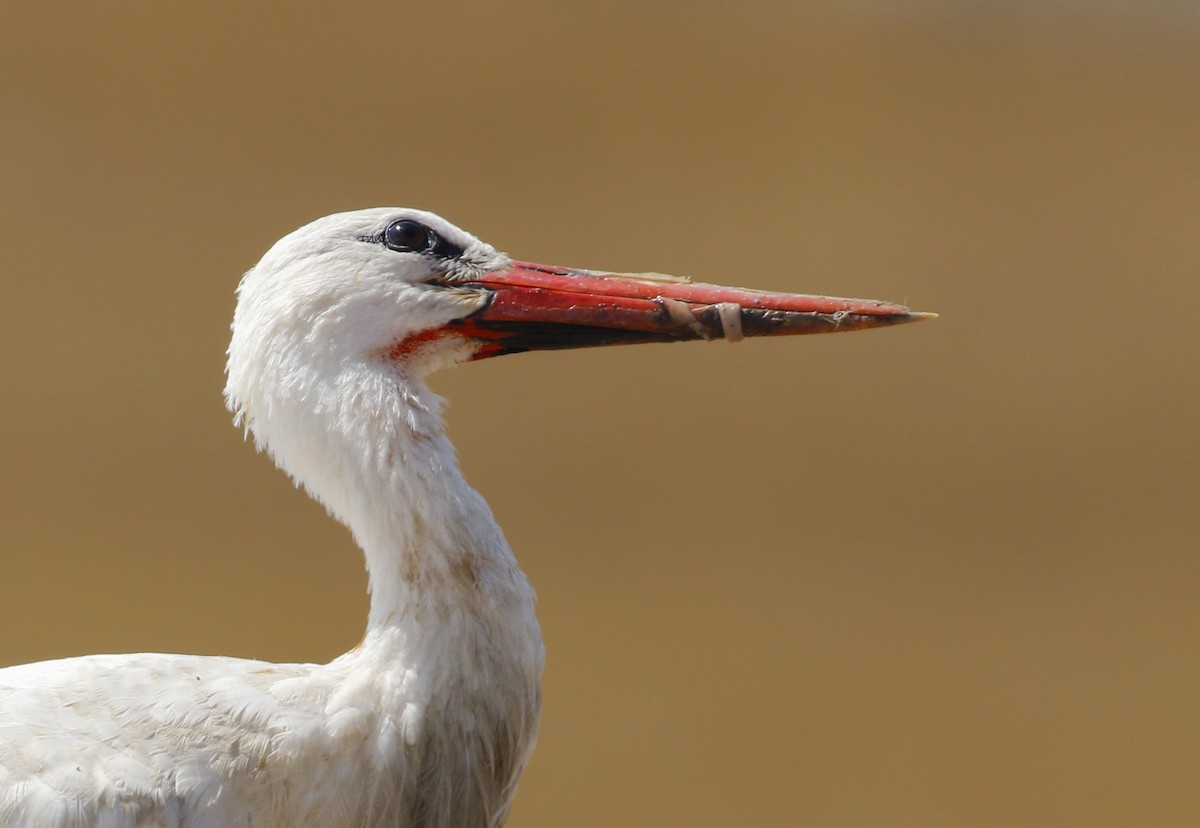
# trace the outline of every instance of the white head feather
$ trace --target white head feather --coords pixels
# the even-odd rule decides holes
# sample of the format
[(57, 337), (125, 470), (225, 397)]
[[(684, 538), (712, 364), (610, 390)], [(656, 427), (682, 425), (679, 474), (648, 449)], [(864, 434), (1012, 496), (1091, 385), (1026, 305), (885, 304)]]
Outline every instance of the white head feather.
[[(508, 265), (508, 257), (433, 213), (405, 208), (377, 208), (322, 217), (280, 239), (241, 281), (228, 352), (226, 404), (276, 462), (345, 521), (350, 518), (339, 499), (346, 480), (326, 480), (344, 462), (328, 453), (318, 436), (332, 432), (369, 440), (358, 444), (364, 451), (398, 425), (397, 415), (418, 434), (437, 427), (438, 400), (423, 384), (425, 374), (471, 356), (471, 345), (458, 338), (448, 338), (406, 353), (402, 361), (388, 355), (395, 344), (477, 310), (483, 301), (482, 294), (429, 285), (430, 279), (455, 276), (456, 272), (498, 269)], [(391, 250), (379, 241), (389, 224), (406, 219), (420, 222), (463, 253), (448, 262), (426, 254)], [(363, 435), (358, 431), (365, 422), (380, 426), (381, 434)]]

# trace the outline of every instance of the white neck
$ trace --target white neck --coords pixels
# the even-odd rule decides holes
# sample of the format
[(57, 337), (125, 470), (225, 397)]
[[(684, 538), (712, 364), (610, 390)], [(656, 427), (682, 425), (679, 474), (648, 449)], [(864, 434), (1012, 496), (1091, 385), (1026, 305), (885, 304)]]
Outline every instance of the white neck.
[(278, 463), (349, 528), (365, 553), (371, 591), (371, 612), (367, 631), (414, 623), (434, 623), (458, 612), (478, 610), (484, 623), (519, 624), (523, 633), (536, 633), (532, 593), (485, 501), (465, 483), (440, 417), (441, 399), (430, 390), (421, 376), (407, 373), (383, 359), (339, 366), (334, 371), (275, 383), (270, 401), (260, 400), (249, 413), (250, 425), (260, 445), (267, 448)]
[(485, 500), (466, 484), (457, 464), (454, 450), (442, 427), (438, 410), (441, 401), (422, 383), (409, 382), (385, 437), (345, 486), (349, 501), (337, 515), (348, 525), (365, 554), (370, 583), (371, 603), (368, 633), (394, 627), (438, 626), (468, 614), (484, 625), (480, 630), (493, 634), (537, 635), (532, 592)]
[[(464, 481), (439, 416), (440, 401), (419, 377), (405, 377), (389, 364), (358, 366), (328, 384), (304, 384), (316, 397), (258, 409), (251, 426), (284, 467), (351, 529), (366, 558), (371, 594), (370, 616), (364, 644), (329, 666), (362, 674), (395, 677), (380, 684), (396, 690), (377, 702), (404, 726), (409, 761), (419, 763), (426, 786), (418, 801), (454, 824), (499, 824), (533, 743), (537, 723), (544, 651), (534, 611), (534, 595), (484, 500)], [(471, 814), (486, 814), (487, 823), (476, 823)]]

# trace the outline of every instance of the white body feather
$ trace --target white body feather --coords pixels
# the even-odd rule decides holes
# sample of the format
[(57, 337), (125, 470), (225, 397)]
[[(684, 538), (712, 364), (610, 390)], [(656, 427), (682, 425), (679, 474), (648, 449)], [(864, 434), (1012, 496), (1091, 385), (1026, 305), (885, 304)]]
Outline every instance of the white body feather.
[(360, 646), (327, 665), (282, 665), (228, 658), (148, 654), (67, 659), (0, 670), (0, 824), (14, 828), (166, 828), (350, 828), (465, 828), (502, 825), (537, 730), (543, 650), (530, 588), (484, 501), (462, 479), (424, 374), (470, 355), (463, 343), (448, 339), (397, 358), (389, 349), (407, 337), (470, 313), (479, 298), (425, 287), (429, 262), (361, 241), (397, 216), (419, 219), (464, 250), (457, 267), (503, 267), (506, 257), (434, 215), (396, 208), (328, 216), (282, 239), (242, 281), (229, 354), (227, 399), (261, 447), (351, 530), (366, 556), (372, 596), (367, 632)]

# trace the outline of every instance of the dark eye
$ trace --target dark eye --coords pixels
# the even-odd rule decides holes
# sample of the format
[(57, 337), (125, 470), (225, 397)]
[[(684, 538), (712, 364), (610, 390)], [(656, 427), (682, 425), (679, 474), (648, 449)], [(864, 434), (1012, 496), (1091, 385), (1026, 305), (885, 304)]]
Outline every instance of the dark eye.
[(384, 234), (384, 243), (391, 249), (404, 252), (424, 252), (431, 248), (434, 235), (430, 230), (420, 223), (410, 220), (398, 220), (389, 225)]

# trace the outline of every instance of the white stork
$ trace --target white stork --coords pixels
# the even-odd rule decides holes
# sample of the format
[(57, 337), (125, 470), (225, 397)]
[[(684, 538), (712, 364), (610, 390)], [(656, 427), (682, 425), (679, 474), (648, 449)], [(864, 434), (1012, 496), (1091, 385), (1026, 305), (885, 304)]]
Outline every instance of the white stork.
[(98, 655), (0, 669), (0, 825), (10, 828), (376, 828), (478, 828), (502, 825), (537, 731), (543, 650), (531, 589), (485, 502), (462, 478), (425, 375), (454, 363), (532, 349), (855, 330), (928, 317), (885, 303), (737, 290), (647, 274), (608, 274), (517, 262), (432, 213), (386, 207), (332, 215), (300, 228), (275, 244), (241, 282), (228, 353), (226, 401), (260, 448), (350, 529), (365, 555), (372, 599), (363, 642), (328, 664), (278, 664), (232, 658), (158, 654)]

